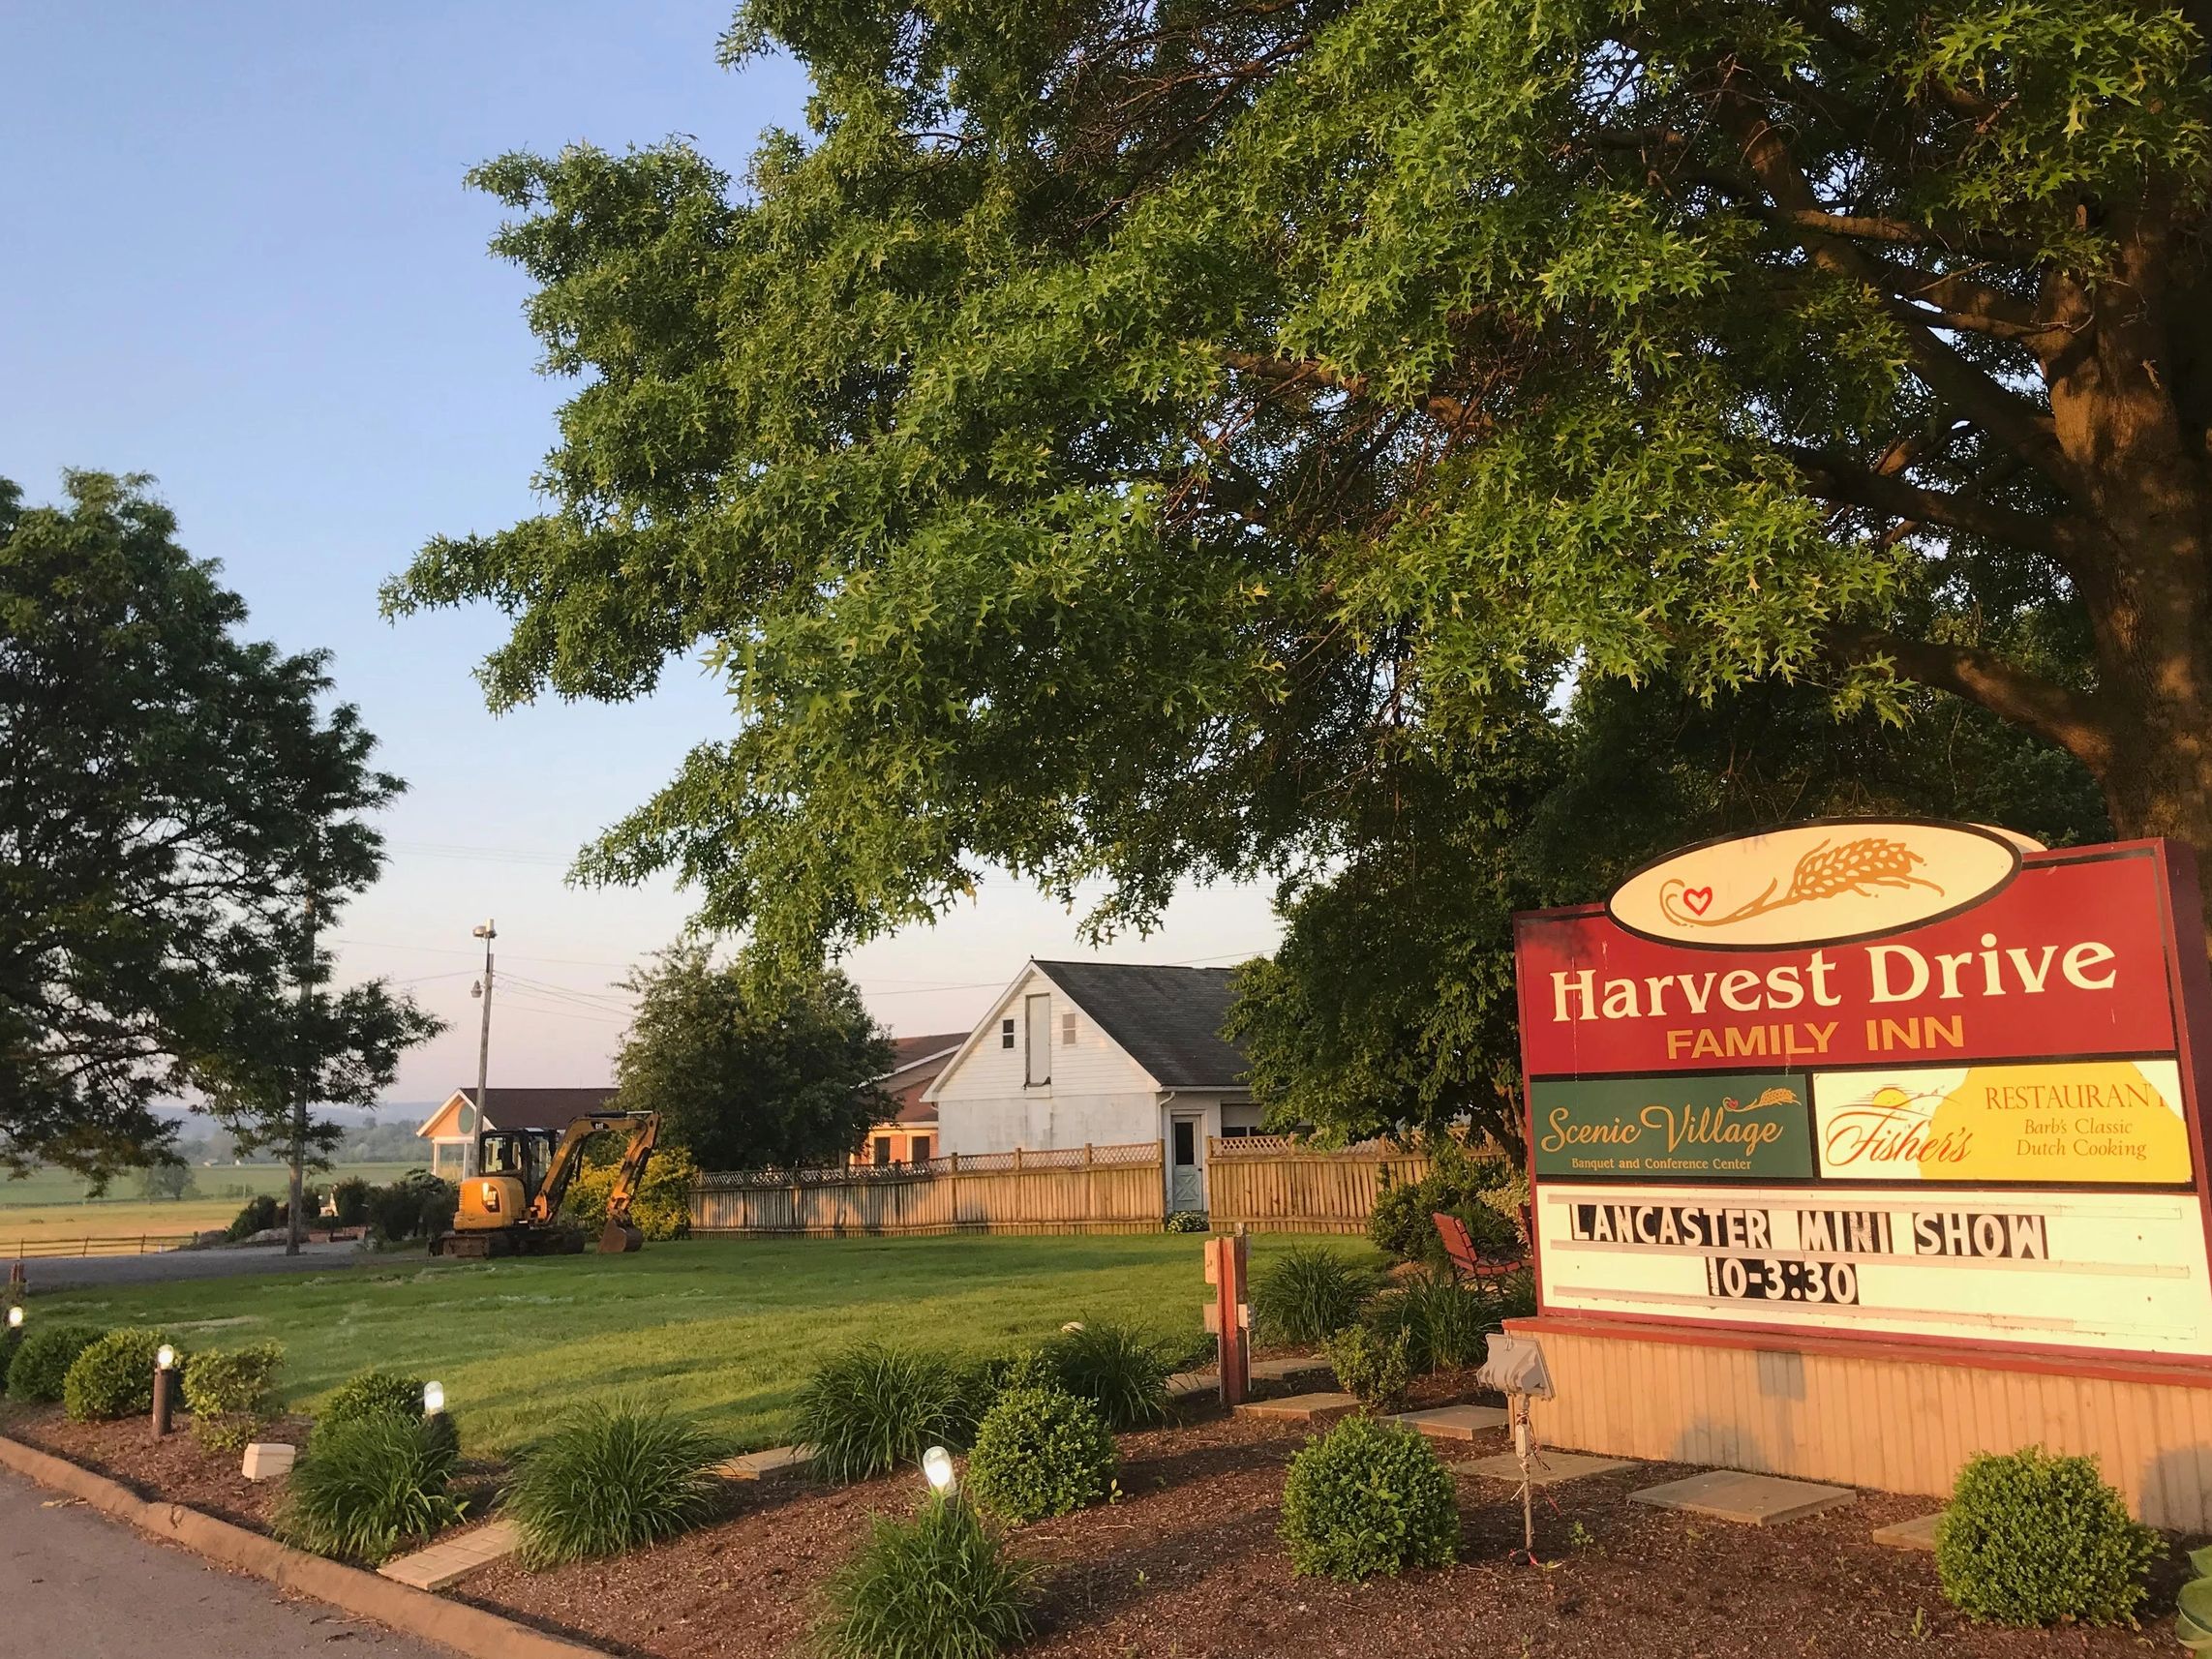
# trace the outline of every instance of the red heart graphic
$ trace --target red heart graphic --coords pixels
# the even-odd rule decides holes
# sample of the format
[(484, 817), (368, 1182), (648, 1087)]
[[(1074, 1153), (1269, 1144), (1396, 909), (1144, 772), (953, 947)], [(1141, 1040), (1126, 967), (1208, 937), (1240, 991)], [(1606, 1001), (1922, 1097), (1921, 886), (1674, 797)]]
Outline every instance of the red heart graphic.
[(1713, 895), (1712, 888), (1705, 887), (1697, 889), (1685, 890), (1682, 895), (1685, 903), (1695, 914), (1702, 917), (1711, 905)]

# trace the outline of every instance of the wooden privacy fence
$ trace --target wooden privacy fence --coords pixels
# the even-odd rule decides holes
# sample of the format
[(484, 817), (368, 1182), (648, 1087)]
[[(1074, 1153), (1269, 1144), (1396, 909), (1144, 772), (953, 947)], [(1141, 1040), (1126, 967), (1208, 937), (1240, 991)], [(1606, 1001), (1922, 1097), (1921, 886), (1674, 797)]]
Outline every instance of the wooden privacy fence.
[(1304, 1148), (1286, 1136), (1259, 1135), (1228, 1139), (1209, 1138), (1207, 1145), (1207, 1183), (1211, 1224), (1217, 1229), (1244, 1225), (1254, 1231), (1364, 1233), (1377, 1199), (1387, 1185), (1418, 1182), (1429, 1169), (1428, 1155), (1371, 1142), (1333, 1152)]
[(694, 1234), (836, 1236), (960, 1233), (1138, 1233), (1159, 1231), (1166, 1218), (1161, 1142), (946, 1157), (921, 1164), (706, 1174), (692, 1190), (691, 1224)]

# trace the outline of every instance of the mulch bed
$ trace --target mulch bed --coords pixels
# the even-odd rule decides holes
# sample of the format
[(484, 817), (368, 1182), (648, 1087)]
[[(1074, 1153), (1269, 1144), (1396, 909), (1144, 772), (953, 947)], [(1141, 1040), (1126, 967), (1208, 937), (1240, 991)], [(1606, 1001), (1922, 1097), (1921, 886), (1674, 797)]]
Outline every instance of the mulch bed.
[[(76, 1423), (69, 1420), (58, 1405), (15, 1406), (0, 1418), (0, 1431), (12, 1438), (82, 1465), (125, 1485), (144, 1499), (176, 1502), (265, 1534), (284, 1483), (252, 1483), (242, 1477), (240, 1452), (215, 1452), (200, 1446), (184, 1426), (158, 1442), (151, 1437), (147, 1421), (139, 1416), (117, 1422)], [(309, 1424), (305, 1418), (288, 1418), (267, 1426), (258, 1438), (304, 1445)]]
[[(1627, 1503), (1628, 1493), (1691, 1470), (1657, 1464), (1565, 1484), (1538, 1496), (1539, 1569), (1507, 1565), (1521, 1533), (1513, 1489), (1463, 1477), (1461, 1566), (1356, 1586), (1293, 1577), (1275, 1532), (1285, 1465), (1307, 1436), (1272, 1423), (1212, 1416), (1189, 1425), (1122, 1437), (1121, 1500), (1019, 1531), (1015, 1551), (1045, 1567), (1036, 1639), (1021, 1653), (1049, 1659), (1471, 1659), (1474, 1655), (1743, 1659), (1810, 1654), (1855, 1659), (1921, 1652), (1966, 1658), (2138, 1655), (2167, 1644), (2160, 1631), (2023, 1632), (1972, 1627), (1944, 1604), (1929, 1554), (1874, 1547), (1870, 1528), (1928, 1511), (1929, 1499), (1874, 1494), (1816, 1518), (1769, 1529), (1700, 1520)], [(899, 1477), (838, 1490), (795, 1483), (735, 1489), (724, 1520), (683, 1539), (622, 1558), (534, 1575), (507, 1563), (471, 1576), (454, 1592), (494, 1611), (643, 1659), (765, 1659), (792, 1654), (820, 1614), (819, 1584), (857, 1546), (871, 1515), (912, 1508), (919, 1481)], [(1448, 1460), (1503, 1449), (1497, 1435), (1444, 1449)], [(2154, 1607), (2170, 1608), (2178, 1561), (2154, 1585)]]

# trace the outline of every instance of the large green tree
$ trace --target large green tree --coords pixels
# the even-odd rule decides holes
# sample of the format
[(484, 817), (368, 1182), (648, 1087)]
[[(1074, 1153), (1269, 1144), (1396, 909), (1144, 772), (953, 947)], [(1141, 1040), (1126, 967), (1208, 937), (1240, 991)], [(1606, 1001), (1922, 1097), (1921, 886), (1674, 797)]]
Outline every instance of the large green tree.
[(852, 981), (835, 970), (786, 979), (769, 989), (736, 963), (715, 963), (710, 945), (678, 944), (624, 981), (640, 1000), (617, 1060), (619, 1106), (661, 1113), (663, 1140), (684, 1146), (704, 1170), (728, 1170), (840, 1163), (858, 1148), (868, 1127), (888, 1112), (891, 1103), (875, 1083), (893, 1069), (894, 1046), (868, 1014)]
[(1917, 683), (1971, 702), (2087, 768), (2119, 832), (2212, 841), (2212, 293), (2206, 249), (2211, 7), (2119, 0), (1175, 0), (1167, 5), (754, 1), (725, 42), (730, 58), (785, 48), (812, 74), (807, 133), (771, 135), (737, 183), (687, 145), (503, 157), (475, 179), (520, 212), (495, 244), (538, 285), (529, 312), (552, 371), (580, 380), (541, 479), (553, 508), (501, 533), (432, 542), (388, 595), (394, 609), (491, 598), (514, 625), (483, 672), (492, 701), (636, 694), (676, 655), (705, 648), (731, 681), (736, 724), (589, 857), (589, 873), (621, 880), (671, 867), (702, 888), (711, 923), (750, 927), (771, 961), (930, 915), (994, 859), (1057, 891), (1105, 877), (1101, 925), (1149, 918), (1183, 877), (1308, 867), (1340, 852), (1402, 768), (1450, 769), (1572, 675), (1713, 693), (1770, 679), (1817, 684), (1841, 710), (1904, 715)]
[(349, 705), (323, 708), (332, 686), (321, 653), (288, 654), (240, 636), (244, 603), (176, 542), (174, 519), (137, 478), (72, 472), (65, 505), (25, 507), (18, 487), (0, 478), (0, 1167), (50, 1161), (97, 1178), (168, 1156), (175, 1127), (154, 1109), (165, 1098), (208, 1106), (253, 1142), (297, 1139), (295, 1109), (303, 1100), (374, 1101), (405, 1047), (436, 1031), (436, 1022), (379, 980), (330, 994), (327, 958), (314, 954), (305, 929), (312, 914), (326, 924), (382, 867), (381, 839), (365, 820), (404, 786), (370, 764), (375, 741)]

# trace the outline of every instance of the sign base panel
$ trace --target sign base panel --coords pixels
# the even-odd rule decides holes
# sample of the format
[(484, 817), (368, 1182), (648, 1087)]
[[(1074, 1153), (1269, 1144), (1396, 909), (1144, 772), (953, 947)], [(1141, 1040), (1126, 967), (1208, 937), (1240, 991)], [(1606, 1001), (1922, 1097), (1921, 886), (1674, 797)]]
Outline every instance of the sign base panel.
[(1903, 1493), (1947, 1497), (1962, 1463), (1979, 1454), (2041, 1445), (2049, 1451), (2095, 1456), (2136, 1516), (2153, 1525), (2193, 1532), (2212, 1531), (2212, 1365), (2106, 1361), (1871, 1345), (1714, 1330), (1684, 1331), (1572, 1314), (1509, 1320), (1511, 1333), (1540, 1341), (1558, 1397), (1533, 1405), (1535, 1429), (1545, 1444), (1619, 1458), (1710, 1465)]

